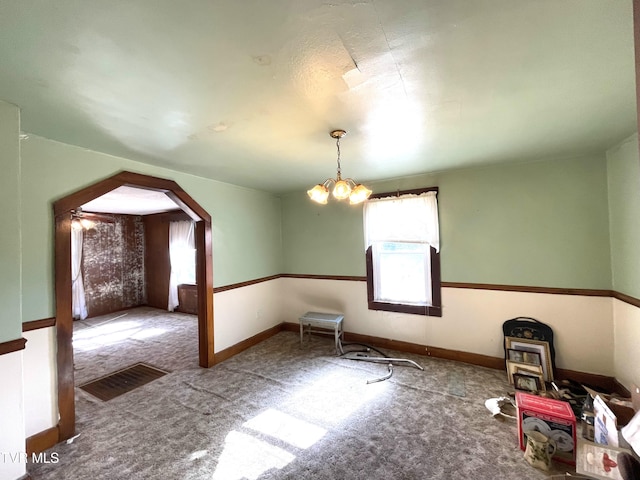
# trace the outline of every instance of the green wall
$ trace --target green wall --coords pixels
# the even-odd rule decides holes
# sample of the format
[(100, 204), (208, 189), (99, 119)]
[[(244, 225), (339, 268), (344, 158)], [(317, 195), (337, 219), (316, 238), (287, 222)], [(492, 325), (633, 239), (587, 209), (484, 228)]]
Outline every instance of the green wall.
[(21, 274), (20, 215), (20, 145), (19, 141), (20, 125), (19, 108), (0, 101), (0, 203), (1, 207), (0, 212), (0, 257), (0, 306), (0, 342), (14, 340), (21, 337), (21, 307), (20, 296)]
[(281, 212), (280, 199), (274, 195), (181, 173), (48, 140), (33, 135), (22, 143), (22, 246), (24, 254), (23, 263), (23, 322), (52, 316), (54, 312), (53, 269), (53, 226), (52, 203), (58, 199), (123, 170), (136, 172), (174, 180), (198, 202), (212, 217), (214, 286), (221, 286), (280, 273), (282, 269), (281, 225)]
[(638, 136), (634, 135), (607, 152), (607, 160), (611, 249), (612, 286), (614, 290), (640, 299), (640, 162), (638, 148)]
[[(123, 169), (173, 179), (212, 215), (214, 240), (214, 285), (220, 286), (281, 273), (340, 275), (364, 275), (362, 207), (332, 201), (326, 206), (313, 205), (303, 192), (277, 196), (73, 147), (34, 136), (18, 144), (19, 112), (12, 106), (2, 104), (3, 121), (0, 129), (3, 151), (2, 193), (6, 198), (5, 223), (22, 224), (21, 237), (15, 233), (3, 233), (3, 272), (0, 279), (6, 286), (2, 295), (21, 298), (15, 279), (22, 266), (22, 305), (3, 312), (0, 324), (0, 338), (17, 338), (20, 329), (12, 317), (26, 321), (53, 316), (53, 231), (52, 202)], [(486, 167), (403, 178), (371, 184), (376, 192), (439, 185), (443, 281), (573, 288), (611, 289), (613, 261), (614, 289), (639, 297), (638, 251), (634, 246), (640, 238), (637, 219), (639, 201), (629, 179), (636, 178), (630, 168), (639, 165), (628, 160), (638, 153), (625, 144), (607, 156), (591, 156)], [(611, 204), (611, 234), (613, 255), (609, 245), (609, 200)], [(21, 202), (7, 193), (21, 191)]]
[[(595, 155), (584, 157), (504, 165), (409, 177), (371, 184), (375, 193), (431, 186), (439, 186), (442, 276), (443, 281), (572, 288), (609, 289), (611, 284), (608, 224), (606, 163), (604, 156)], [(315, 205), (302, 193), (291, 193), (282, 198), (284, 267), (286, 273), (309, 274), (364, 275), (362, 208), (332, 201), (326, 206)]]

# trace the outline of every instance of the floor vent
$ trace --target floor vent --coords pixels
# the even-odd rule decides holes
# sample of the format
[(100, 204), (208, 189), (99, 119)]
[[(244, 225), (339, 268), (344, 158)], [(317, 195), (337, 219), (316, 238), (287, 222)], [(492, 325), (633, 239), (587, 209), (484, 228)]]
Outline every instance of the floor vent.
[(95, 380), (90, 381), (78, 387), (92, 395), (104, 401), (110, 400), (133, 390), (169, 373), (143, 363), (138, 363)]

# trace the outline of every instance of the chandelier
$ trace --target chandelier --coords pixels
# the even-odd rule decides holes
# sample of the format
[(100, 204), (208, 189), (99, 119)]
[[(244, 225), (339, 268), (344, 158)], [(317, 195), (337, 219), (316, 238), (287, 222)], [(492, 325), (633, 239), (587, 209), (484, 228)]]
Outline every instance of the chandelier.
[(349, 198), (350, 204), (358, 204), (364, 201), (371, 195), (372, 191), (363, 185), (357, 184), (352, 178), (342, 179), (341, 174), (340, 151), (340, 139), (345, 136), (347, 132), (343, 130), (335, 130), (329, 133), (331, 137), (336, 139), (337, 155), (337, 175), (336, 179), (330, 178), (308, 190), (307, 193), (311, 200), (321, 204), (327, 204), (329, 193), (329, 187), (333, 185), (332, 195), (338, 200), (342, 200)]

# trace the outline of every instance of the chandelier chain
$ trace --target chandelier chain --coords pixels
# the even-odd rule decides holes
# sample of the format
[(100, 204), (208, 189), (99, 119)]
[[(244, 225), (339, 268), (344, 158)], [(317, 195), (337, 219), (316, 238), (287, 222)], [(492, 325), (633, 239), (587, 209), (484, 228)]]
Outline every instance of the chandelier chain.
[(339, 136), (336, 140), (337, 152), (337, 179), (341, 181), (341, 170), (340, 153), (341, 155), (340, 146), (340, 138)]

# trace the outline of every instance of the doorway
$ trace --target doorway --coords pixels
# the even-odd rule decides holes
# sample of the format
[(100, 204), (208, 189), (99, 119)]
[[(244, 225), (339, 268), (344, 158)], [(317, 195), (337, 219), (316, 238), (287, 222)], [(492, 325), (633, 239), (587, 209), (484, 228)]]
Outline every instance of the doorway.
[(199, 366), (207, 368), (214, 366), (213, 303), (212, 249), (211, 216), (174, 181), (130, 172), (122, 172), (69, 195), (54, 202), (55, 232), (55, 281), (58, 393), (59, 420), (58, 427), (60, 440), (65, 440), (75, 435), (75, 393), (72, 338), (73, 334), (72, 302), (71, 245), (72, 212), (80, 206), (105, 194), (121, 186), (127, 186), (153, 190), (164, 193), (180, 207), (195, 223), (197, 301), (198, 305), (198, 348)]

